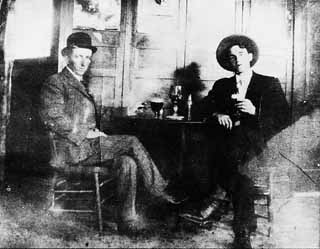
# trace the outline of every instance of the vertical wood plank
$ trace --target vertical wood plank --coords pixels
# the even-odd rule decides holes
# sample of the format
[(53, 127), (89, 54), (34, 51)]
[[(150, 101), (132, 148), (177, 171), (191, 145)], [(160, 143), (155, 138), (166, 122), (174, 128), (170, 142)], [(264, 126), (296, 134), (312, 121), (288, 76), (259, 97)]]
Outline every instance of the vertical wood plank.
[(177, 32), (179, 33), (178, 37), (180, 38), (179, 45), (181, 46), (177, 46), (176, 58), (176, 68), (186, 67), (185, 66), (186, 62), (186, 58), (187, 46), (188, 46), (187, 41), (187, 35), (188, 37), (187, 28), (187, 21), (189, 17), (188, 12), (188, 1), (190, 0), (179, 0), (178, 15), (178, 23)]
[(242, 24), (243, 16), (243, 7), (244, 5), (243, 0), (235, 0), (235, 17), (235, 21), (234, 26), (236, 34), (237, 33), (241, 33), (243, 28)]
[(72, 33), (73, 23), (73, 16), (74, 0), (68, 0), (66, 1), (61, 1), (59, 18), (60, 16), (59, 25), (59, 34), (58, 59), (58, 71), (61, 71), (64, 66), (65, 66), (65, 62), (63, 57), (60, 52), (66, 45), (66, 40), (68, 36)]
[(123, 0), (121, 3), (121, 13), (120, 36), (120, 46), (117, 52), (117, 74), (115, 86), (115, 107), (126, 107), (126, 96), (128, 95), (130, 88), (130, 66), (132, 62), (132, 43), (134, 28), (135, 20), (134, 20), (137, 7), (137, 0), (127, 1)]
[(52, 61), (57, 62), (58, 62), (59, 54), (60, 54), (59, 47), (59, 37), (60, 19), (61, 5), (62, 1), (58, 0), (53, 0), (54, 13), (53, 22), (53, 35), (52, 39), (51, 56), (50, 56)]
[(241, 30), (244, 34), (248, 33), (248, 28), (250, 27), (251, 11), (251, 1), (253, 0), (243, 0), (242, 3), (242, 18), (241, 22), (242, 24), (242, 28)]
[(9, 8), (11, 1), (9, 0), (1, 1), (0, 9), (1, 23), (1, 28), (0, 32), (2, 37), (0, 47), (1, 52), (0, 55), (0, 111), (1, 109), (0, 118), (0, 182), (1, 186), (4, 183), (6, 147), (6, 135), (7, 127), (10, 115), (11, 90), (11, 75), (12, 71), (13, 63), (6, 60), (5, 53), (5, 39), (6, 25)]

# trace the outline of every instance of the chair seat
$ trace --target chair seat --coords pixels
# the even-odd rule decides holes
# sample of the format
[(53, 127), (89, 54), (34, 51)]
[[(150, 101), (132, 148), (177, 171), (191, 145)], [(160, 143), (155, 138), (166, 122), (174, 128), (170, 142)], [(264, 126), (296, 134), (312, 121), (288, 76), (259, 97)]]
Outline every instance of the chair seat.
[(108, 175), (111, 173), (111, 169), (113, 165), (114, 161), (113, 159), (109, 159), (111, 160), (103, 161), (103, 163), (93, 164), (69, 164), (68, 166), (64, 167), (53, 167), (54, 171), (65, 174), (79, 174), (90, 175), (94, 173), (98, 173), (100, 175)]

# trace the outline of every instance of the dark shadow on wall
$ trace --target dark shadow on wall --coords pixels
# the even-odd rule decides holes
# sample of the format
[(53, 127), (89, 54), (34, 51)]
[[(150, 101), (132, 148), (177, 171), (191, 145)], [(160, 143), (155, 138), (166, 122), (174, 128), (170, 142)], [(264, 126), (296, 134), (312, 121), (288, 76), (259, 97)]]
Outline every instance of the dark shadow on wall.
[[(180, 115), (187, 116), (187, 101), (190, 94), (192, 98), (192, 104), (191, 115), (193, 120), (199, 119), (197, 105), (201, 100), (201, 92), (206, 88), (200, 78), (200, 66), (197, 62), (192, 62), (186, 66), (181, 68), (177, 68), (174, 72), (174, 84), (170, 87), (174, 87), (174, 85), (182, 85), (182, 99), (179, 105), (179, 109)], [(169, 90), (172, 91), (172, 89)]]
[(40, 94), (41, 87), (46, 78), (57, 71), (57, 64), (51, 61), (40, 59), (31, 59), (29, 60), (23, 60), (15, 61), (12, 75), (12, 89), (11, 112), (7, 133), (6, 148), (7, 148), (6, 165), (6, 171), (27, 171), (46, 172), (48, 169), (48, 162), (50, 158), (49, 151), (49, 142), (43, 125), (39, 116)]

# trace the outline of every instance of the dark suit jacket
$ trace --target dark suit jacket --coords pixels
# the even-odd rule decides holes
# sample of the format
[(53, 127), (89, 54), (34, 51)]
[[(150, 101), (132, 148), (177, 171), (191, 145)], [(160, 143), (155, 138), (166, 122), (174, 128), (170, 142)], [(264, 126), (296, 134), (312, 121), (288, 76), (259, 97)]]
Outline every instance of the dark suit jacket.
[[(250, 100), (256, 108), (256, 115), (242, 114), (240, 120), (242, 128), (248, 133), (248, 137), (251, 141), (253, 145), (260, 147), (265, 142), (289, 124), (289, 108), (279, 81), (277, 78), (261, 75), (254, 72), (249, 84), (246, 95), (246, 98)], [(218, 113), (231, 114), (232, 110), (231, 95), (237, 92), (236, 83), (236, 78), (234, 76), (230, 78), (224, 78), (217, 81), (215, 83), (207, 97), (204, 98), (202, 104), (202, 113), (203, 117), (211, 117), (213, 113), (217, 112)]]
[(95, 107), (92, 96), (88, 94), (86, 87), (74, 77), (66, 67), (60, 73), (52, 75), (44, 84), (41, 91), (41, 106), (40, 115), (45, 125), (53, 136), (53, 140), (56, 150), (51, 159), (51, 165), (59, 167), (63, 167), (67, 163), (73, 163), (75, 164), (88, 158), (96, 153), (96, 149), (90, 140), (86, 139), (86, 136), (89, 130), (96, 127), (96, 118)]

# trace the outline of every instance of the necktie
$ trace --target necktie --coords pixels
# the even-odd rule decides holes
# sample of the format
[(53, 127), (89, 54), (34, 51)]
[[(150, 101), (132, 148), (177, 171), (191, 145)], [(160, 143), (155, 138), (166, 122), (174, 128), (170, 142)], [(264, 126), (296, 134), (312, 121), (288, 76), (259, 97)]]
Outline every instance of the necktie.
[(239, 79), (237, 83), (237, 87), (238, 93), (240, 98), (244, 98), (245, 97), (244, 94), (243, 89), (244, 91), (243, 87), (243, 83), (241, 79)]

